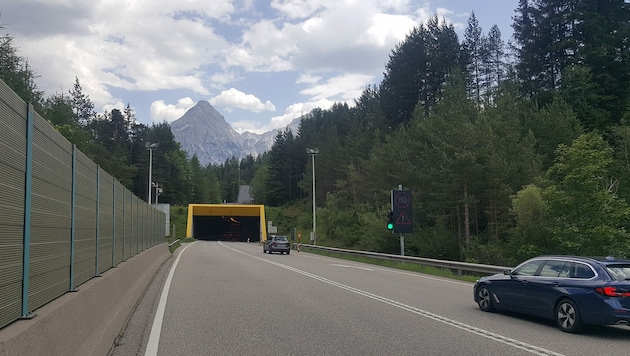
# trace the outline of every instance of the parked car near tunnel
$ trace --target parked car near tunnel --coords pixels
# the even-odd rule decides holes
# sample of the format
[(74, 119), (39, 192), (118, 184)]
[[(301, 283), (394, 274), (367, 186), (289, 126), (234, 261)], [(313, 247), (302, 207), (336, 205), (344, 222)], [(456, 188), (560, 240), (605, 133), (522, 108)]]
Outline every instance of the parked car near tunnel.
[(612, 257), (600, 258), (592, 258), (569, 256), (539, 256), (526, 261), (515, 268), (502, 273), (480, 278), (474, 286), (474, 300), (482, 311), (504, 310), (537, 316), (554, 320), (562, 331), (576, 333), (582, 329), (583, 324), (606, 325), (630, 323), (630, 260), (620, 260)]
[(270, 254), (274, 252), (281, 252), (281, 255), (285, 253), (290, 254), (291, 245), (286, 236), (272, 236), (265, 241), (264, 240), (263, 247), (263, 253), (268, 253)]

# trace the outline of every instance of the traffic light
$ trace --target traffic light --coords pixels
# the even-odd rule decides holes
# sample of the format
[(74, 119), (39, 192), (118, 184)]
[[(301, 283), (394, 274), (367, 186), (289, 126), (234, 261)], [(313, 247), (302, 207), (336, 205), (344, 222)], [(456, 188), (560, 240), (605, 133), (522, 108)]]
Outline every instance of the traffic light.
[(391, 231), (394, 229), (394, 218), (393, 211), (389, 211), (387, 214), (387, 229)]

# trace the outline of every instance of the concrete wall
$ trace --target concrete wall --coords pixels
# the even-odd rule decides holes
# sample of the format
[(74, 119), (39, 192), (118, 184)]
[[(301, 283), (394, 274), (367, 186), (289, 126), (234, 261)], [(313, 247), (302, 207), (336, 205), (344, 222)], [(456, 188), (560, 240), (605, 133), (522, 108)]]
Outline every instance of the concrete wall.
[(65, 355), (107, 355), (119, 333), (157, 271), (171, 256), (167, 244), (160, 244), (142, 252), (108, 270), (100, 277), (96, 277), (79, 286), (76, 292), (67, 293), (55, 300), (34, 311), (35, 318), (28, 320), (19, 320), (0, 330), (0, 356)]

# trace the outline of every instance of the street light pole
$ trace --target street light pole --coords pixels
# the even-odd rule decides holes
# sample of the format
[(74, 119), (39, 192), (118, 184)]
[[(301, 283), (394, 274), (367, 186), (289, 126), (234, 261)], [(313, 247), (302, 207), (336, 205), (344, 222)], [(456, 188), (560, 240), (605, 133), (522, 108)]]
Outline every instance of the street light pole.
[(153, 150), (157, 148), (159, 145), (159, 143), (154, 143), (146, 142), (145, 145), (146, 149), (149, 150), (150, 154), (149, 162), (148, 181), (148, 186), (147, 203), (150, 204), (152, 203), (152, 196), (151, 192), (152, 188), (152, 154)]
[(319, 152), (319, 148), (307, 148), (306, 151), (312, 158), (312, 184), (313, 190), (312, 194), (313, 200), (313, 244), (316, 244), (316, 207), (316, 196), (315, 173), (315, 157)]

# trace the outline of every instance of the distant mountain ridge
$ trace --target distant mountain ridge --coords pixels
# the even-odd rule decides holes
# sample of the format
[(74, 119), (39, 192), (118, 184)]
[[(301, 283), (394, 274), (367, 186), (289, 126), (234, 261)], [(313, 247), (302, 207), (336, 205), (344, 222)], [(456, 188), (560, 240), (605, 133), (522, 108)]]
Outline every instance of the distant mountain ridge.
[[(242, 158), (250, 154), (256, 156), (271, 149), (275, 136), (279, 133), (277, 129), (260, 134), (245, 132), (241, 134), (235, 131), (225, 119), (208, 101), (201, 100), (181, 117), (170, 124), (173, 135), (184, 151), (191, 157), (196, 154), (202, 166), (210, 164), (218, 165), (223, 163), (231, 157)], [(296, 134), (300, 117), (289, 125)]]

